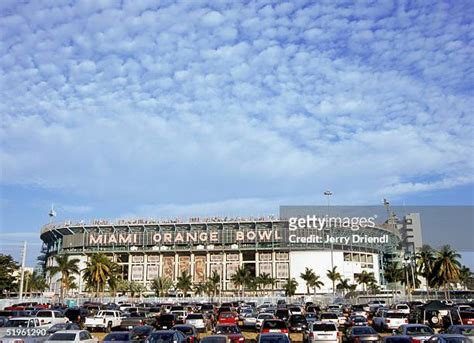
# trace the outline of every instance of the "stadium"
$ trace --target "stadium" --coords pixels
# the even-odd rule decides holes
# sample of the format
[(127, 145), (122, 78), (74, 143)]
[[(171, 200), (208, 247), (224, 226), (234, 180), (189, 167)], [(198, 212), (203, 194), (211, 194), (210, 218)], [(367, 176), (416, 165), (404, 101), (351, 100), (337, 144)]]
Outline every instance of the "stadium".
[[(80, 260), (80, 270), (84, 269), (89, 255), (101, 251), (119, 265), (122, 276), (125, 280), (140, 282), (149, 287), (153, 279), (160, 276), (165, 276), (174, 280), (184, 272), (190, 274), (195, 284), (204, 282), (215, 271), (221, 275), (221, 287), (223, 294), (232, 295), (238, 289), (231, 283), (231, 276), (241, 266), (247, 269), (253, 277), (265, 273), (276, 279), (275, 291), (281, 291), (288, 278), (295, 278), (298, 282), (297, 294), (305, 294), (306, 286), (300, 275), (308, 267), (314, 269), (325, 285), (317, 292), (332, 293), (332, 283), (326, 276), (326, 271), (334, 265), (340, 274), (354, 283), (357, 275), (363, 271), (373, 273), (378, 283), (384, 285), (383, 272), (384, 259), (394, 257), (400, 248), (401, 237), (396, 227), (388, 224), (361, 227), (355, 232), (352, 228), (342, 227), (319, 228), (306, 227), (295, 230), (290, 227), (290, 221), (269, 217), (265, 218), (192, 218), (187, 221), (173, 220), (158, 221), (141, 219), (109, 221), (105, 220), (93, 220), (89, 223), (68, 221), (48, 224), (41, 229), (43, 266), (52, 266), (55, 254), (66, 254)], [(60, 280), (52, 280), (50, 292), (59, 292)], [(79, 293), (86, 291), (84, 281), (78, 278)]]

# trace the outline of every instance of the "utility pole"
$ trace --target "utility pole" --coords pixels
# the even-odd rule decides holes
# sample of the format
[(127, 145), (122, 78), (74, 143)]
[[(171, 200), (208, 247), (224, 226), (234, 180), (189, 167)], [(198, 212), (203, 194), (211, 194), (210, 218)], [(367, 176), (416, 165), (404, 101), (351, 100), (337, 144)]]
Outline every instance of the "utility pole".
[[(333, 194), (330, 190), (328, 190), (323, 193), (327, 198), (327, 210), (328, 222), (330, 226), (331, 243), (330, 248), (331, 256), (330, 254), (331, 260), (331, 271), (334, 271), (334, 267), (333, 246), (332, 239), (333, 231), (332, 226), (330, 222), (330, 198)], [(333, 295), (335, 291), (336, 290), (333, 290)]]
[(20, 284), (20, 289), (19, 298), (20, 302), (22, 301), (23, 297), (24, 276), (26, 257), (26, 253), (27, 243), (28, 242), (24, 241), (22, 255), (21, 273)]

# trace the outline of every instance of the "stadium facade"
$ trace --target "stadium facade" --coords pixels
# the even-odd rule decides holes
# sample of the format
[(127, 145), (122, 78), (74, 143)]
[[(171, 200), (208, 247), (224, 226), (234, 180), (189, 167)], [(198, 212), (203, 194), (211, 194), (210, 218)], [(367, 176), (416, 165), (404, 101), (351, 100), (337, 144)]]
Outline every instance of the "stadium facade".
[[(165, 276), (174, 280), (184, 272), (190, 274), (194, 283), (204, 282), (215, 271), (221, 275), (223, 294), (232, 294), (237, 290), (231, 281), (231, 275), (242, 265), (255, 276), (266, 272), (277, 280), (275, 290), (281, 290), (289, 277), (297, 279), (299, 285), (297, 293), (303, 294), (306, 289), (305, 282), (299, 277), (306, 267), (312, 268), (325, 284), (318, 292), (332, 292), (332, 283), (325, 275), (332, 264), (343, 277), (355, 282), (356, 276), (363, 271), (373, 273), (377, 281), (383, 285), (383, 260), (398, 253), (402, 238), (397, 228), (386, 224), (369, 227), (360, 227), (356, 232), (350, 228), (332, 227), (323, 230), (316, 228), (305, 228), (295, 231), (290, 229), (289, 221), (270, 218), (248, 219), (202, 219), (194, 218), (187, 222), (143, 220), (120, 220), (116, 221), (94, 220), (87, 224), (68, 222), (47, 224), (40, 230), (43, 243), (43, 262), (46, 267), (54, 264), (54, 254), (66, 254), (80, 260), (80, 270), (84, 269), (88, 258), (93, 253), (102, 252), (118, 263), (123, 279), (142, 283), (149, 287), (153, 279), (159, 276)], [(58, 277), (51, 282), (51, 291), (58, 292), (60, 286)], [(82, 278), (78, 277), (79, 294), (85, 291), (85, 285)]]

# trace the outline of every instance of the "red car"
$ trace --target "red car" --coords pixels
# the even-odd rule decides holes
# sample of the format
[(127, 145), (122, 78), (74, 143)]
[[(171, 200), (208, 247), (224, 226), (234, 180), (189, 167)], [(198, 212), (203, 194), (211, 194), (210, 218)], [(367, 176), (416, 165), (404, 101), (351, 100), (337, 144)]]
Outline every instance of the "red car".
[(220, 335), (224, 335), (228, 337), (231, 343), (242, 343), (246, 340), (242, 333), (239, 327), (235, 324), (218, 324), (213, 331), (214, 334)]
[(238, 314), (234, 312), (221, 312), (219, 315), (218, 320), (218, 324), (237, 324), (238, 320)]

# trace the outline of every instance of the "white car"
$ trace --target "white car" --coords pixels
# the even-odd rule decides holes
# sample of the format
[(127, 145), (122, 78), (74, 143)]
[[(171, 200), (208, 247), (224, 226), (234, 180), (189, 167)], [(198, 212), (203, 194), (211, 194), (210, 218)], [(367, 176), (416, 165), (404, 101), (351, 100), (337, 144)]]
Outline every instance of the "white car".
[(65, 331), (59, 331), (50, 336), (45, 342), (63, 343), (97, 343), (98, 339), (91, 336), (91, 334), (86, 330), (69, 330)]
[(5, 340), (4, 338), (12, 337), (21, 336), (22, 330), (25, 329), (31, 330), (38, 336), (44, 332), (45, 335), (49, 325), (41, 325), (38, 318), (26, 317), (14, 317), (16, 318), (11, 318), (6, 322), (4, 326), (0, 328), (0, 337), (5, 337), (0, 341), (4, 342)]
[(193, 325), (199, 332), (205, 332), (207, 327), (206, 322), (207, 322), (202, 313), (192, 313), (190, 315), (189, 313), (185, 320), (185, 324)]
[(339, 318), (337, 314), (333, 312), (322, 312), (320, 316), (321, 321), (326, 321), (333, 322), (336, 326), (339, 325)]
[(271, 319), (275, 319), (275, 317), (273, 314), (269, 313), (261, 313), (257, 315), (255, 326), (257, 330), (261, 330), (260, 329), (262, 325), (264, 320)]
[(391, 311), (381, 310), (383, 311), (378, 311), (376, 316), (372, 318), (374, 328), (381, 330), (398, 330), (401, 325), (408, 324), (408, 319), (406, 314), (396, 311)]
[(396, 310), (401, 313), (408, 314), (406, 315), (410, 314), (410, 307), (406, 304), (400, 303), (395, 305), (395, 310)]
[(311, 343), (319, 342), (326, 343), (340, 343), (340, 335), (337, 326), (334, 322), (328, 321), (318, 321), (310, 324), (309, 326), (306, 339), (304, 341)]
[(63, 315), (60, 311), (48, 310), (41, 310), (36, 313), (35, 317), (39, 319), (41, 325), (47, 325), (51, 326), (55, 324), (61, 323), (65, 323), (69, 322), (69, 319)]

